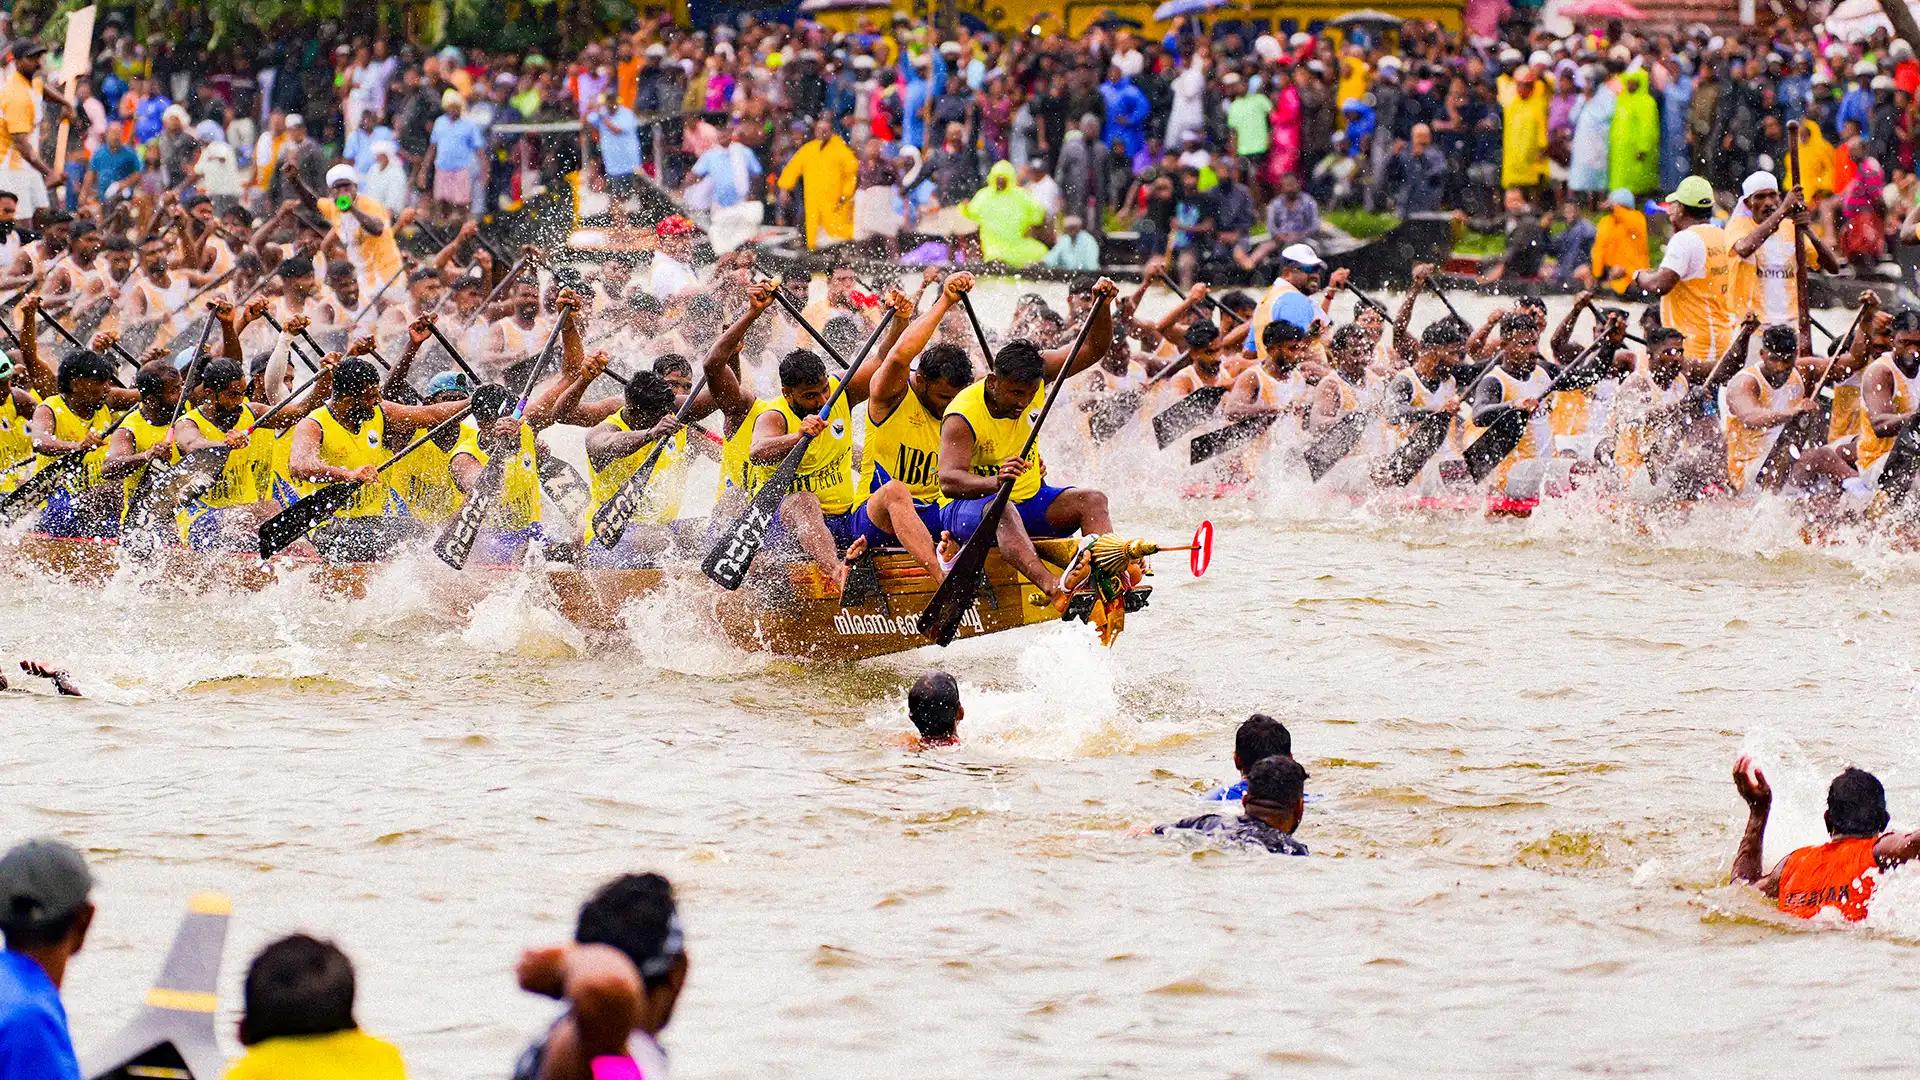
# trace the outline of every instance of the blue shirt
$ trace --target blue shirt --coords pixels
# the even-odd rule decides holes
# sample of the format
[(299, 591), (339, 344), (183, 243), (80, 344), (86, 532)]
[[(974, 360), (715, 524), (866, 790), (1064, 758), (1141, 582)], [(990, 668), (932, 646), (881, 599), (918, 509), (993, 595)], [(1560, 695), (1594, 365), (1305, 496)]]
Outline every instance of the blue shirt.
[(36, 1080), (80, 1080), (80, 1072), (68, 1028), (67, 1018), (59, 993), (38, 962), (24, 954), (10, 950), (0, 953), (0, 1077), (30, 1077)]
[(605, 175), (609, 177), (622, 177), (638, 172), (640, 165), (640, 150), (637, 132), (637, 119), (632, 110), (620, 105), (609, 115), (602, 111), (593, 112), (589, 118), (599, 133), (601, 158)]
[(171, 99), (160, 95), (154, 95), (142, 99), (136, 107), (134, 121), (134, 142), (143, 144), (157, 137), (162, 132), (164, 112), (172, 103)]
[(89, 166), (95, 175), (96, 194), (103, 198), (107, 187), (137, 173), (141, 167), (139, 156), (131, 147), (122, 145), (117, 151), (103, 144), (92, 156)]
[(761, 174), (762, 170), (757, 158), (741, 143), (732, 143), (725, 146), (715, 145), (703, 153), (691, 170), (694, 175), (710, 178), (712, 182), (712, 203), (715, 208), (728, 208), (739, 204), (747, 199), (752, 177)]
[(430, 143), (436, 148), (435, 163), (436, 170), (453, 172), (466, 170), (475, 167), (477, 154), (486, 144), (485, 137), (479, 126), (465, 116), (455, 119), (443, 114), (434, 121), (430, 135)]
[(355, 129), (347, 135), (343, 147), (342, 156), (353, 164), (357, 171), (364, 177), (375, 165), (374, 146), (381, 142), (394, 142), (395, 138), (393, 130), (385, 125), (378, 124), (371, 132)]

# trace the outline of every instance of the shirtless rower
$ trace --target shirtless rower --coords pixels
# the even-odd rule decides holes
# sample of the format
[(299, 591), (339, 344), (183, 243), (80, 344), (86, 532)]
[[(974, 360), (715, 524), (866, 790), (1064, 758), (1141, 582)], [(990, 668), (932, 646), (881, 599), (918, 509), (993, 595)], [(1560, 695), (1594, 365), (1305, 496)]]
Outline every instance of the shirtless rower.
[(1899, 312), (1892, 321), (1893, 346), (1889, 355), (1876, 359), (1865, 368), (1861, 381), (1863, 424), (1857, 449), (1857, 462), (1862, 482), (1871, 490), (1876, 487), (1899, 434), (1920, 412), (1920, 393), (1916, 393), (1914, 380), (1920, 377), (1920, 311), (1908, 309)]
[(1734, 766), (1735, 787), (1749, 808), (1748, 820), (1737, 848), (1731, 872), (1732, 882), (1749, 884), (1776, 901), (1781, 912), (1808, 919), (1832, 908), (1848, 921), (1866, 920), (1878, 876), (1920, 857), (1920, 832), (1889, 832), (1890, 819), (1882, 783), (1870, 773), (1850, 766), (1829, 783), (1824, 822), (1830, 837), (1828, 843), (1794, 849), (1769, 872), (1762, 870), (1764, 838), (1773, 796), (1767, 779), (1748, 757), (1741, 757)]
[(1032, 539), (1112, 532), (1106, 494), (1090, 488), (1052, 486), (1046, 483), (1046, 467), (1037, 442), (1030, 457), (1018, 457), (1039, 417), (1049, 379), (1069, 379), (1097, 363), (1112, 332), (1112, 301), (1119, 289), (1104, 276), (1094, 284), (1091, 323), (1076, 354), (1069, 346), (1044, 351), (1021, 338), (1000, 346), (987, 377), (963, 390), (949, 406), (942, 423), (939, 482), (947, 502), (942, 519), (943, 528), (962, 544), (971, 538), (1004, 479), (1013, 479), (1010, 512), (1003, 514), (995, 540), (1000, 552), (1031, 582), (1059, 602), (1062, 596), (1059, 580), (1038, 557)]

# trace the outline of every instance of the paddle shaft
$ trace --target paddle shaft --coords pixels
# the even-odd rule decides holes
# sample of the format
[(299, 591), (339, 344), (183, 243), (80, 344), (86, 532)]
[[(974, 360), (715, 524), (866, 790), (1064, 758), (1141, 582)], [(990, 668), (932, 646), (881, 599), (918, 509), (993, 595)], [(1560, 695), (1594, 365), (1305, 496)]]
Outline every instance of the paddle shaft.
[(459, 350), (451, 342), (440, 329), (435, 322), (429, 322), (429, 329), (434, 339), (438, 342), (464, 374), (476, 385), (481, 381)]
[[(1807, 268), (1805, 260), (1804, 241), (1796, 223), (1794, 234), (1793, 271), (1796, 294), (1796, 306), (1798, 347), (1802, 355), (1809, 353), (1812, 347)], [(1800, 124), (1789, 124), (1787, 152), (1787, 168), (1791, 178), (1791, 195), (1803, 198), (1800, 156)]]
[[(44, 311), (39, 313), (43, 321), (77, 349), (88, 350), (88, 346), (76, 336), (60, 321)], [(124, 362), (138, 368), (139, 362), (115, 340), (110, 348)], [(0, 326), (6, 326), (7, 332), (17, 345), (22, 341), (4, 321), (0, 319)]]
[[(295, 338), (289, 341), (289, 350), (312, 371), (319, 370), (317, 359), (325, 354), (313, 340), (304, 327)], [(287, 332), (270, 311), (261, 311), (261, 317), (278, 333), (285, 334)], [(302, 340), (315, 349), (315, 359), (310, 360), (298, 347)]]

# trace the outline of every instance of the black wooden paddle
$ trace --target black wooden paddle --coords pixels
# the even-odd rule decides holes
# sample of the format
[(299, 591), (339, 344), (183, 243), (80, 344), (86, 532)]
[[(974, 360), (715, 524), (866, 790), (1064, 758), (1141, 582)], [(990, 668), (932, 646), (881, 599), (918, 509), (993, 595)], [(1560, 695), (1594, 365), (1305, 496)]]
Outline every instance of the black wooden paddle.
[(1316, 483), (1353, 450), (1379, 412), (1377, 405), (1355, 410), (1339, 418), (1305, 450), (1303, 456), (1308, 466), (1311, 481)]
[[(76, 349), (85, 351), (89, 348), (75, 332), (69, 329), (57, 319), (43, 311), (40, 312), (40, 320), (53, 329)], [(122, 361), (138, 369), (139, 361), (123, 347), (117, 339), (110, 344), (110, 350), (119, 356)], [(4, 320), (0, 320), (0, 327), (4, 327), (17, 344), (19, 339), (6, 324)]]
[[(453, 569), (463, 569), (484, 520), (500, 497), (505, 469), (512, 456), (504, 448), (493, 453), (469, 496), (433, 546), (434, 553)], [(520, 390), (512, 417), (517, 420), (523, 416), (532, 394), (567, 321), (567, 316), (563, 311), (531, 366)]]
[[(705, 575), (729, 591), (739, 589), (783, 499), (789, 494), (800, 464), (814, 437), (803, 435), (789, 451), (772, 477), (755, 492), (747, 507), (722, 534), (701, 565)], [(835, 391), (817, 415), (824, 420), (829, 418), (835, 405), (846, 392), (858, 367), (890, 326), (891, 314), (875, 329), (850, 366), (812, 325), (777, 284), (773, 296), (793, 319), (806, 330), (844, 370)]]
[(1205, 421), (1215, 413), (1228, 388), (1216, 386), (1202, 386), (1152, 418), (1152, 423), (1159, 448), (1165, 449), (1182, 436)]
[[(918, 618), (917, 628), (922, 635), (943, 646), (950, 644), (967, 612), (972, 608), (984, 578), (983, 572), (988, 553), (996, 546), (998, 528), (1008, 506), (1015, 478), (1001, 479), (998, 489), (975, 531), (961, 551), (941, 585)], [(1060, 374), (1050, 388), (1019, 457), (1031, 459), (1041, 429), (1055, 403), (1093, 323), (1096, 312), (1090, 311), (1068, 352)]]
[(1190, 443), (1189, 462), (1193, 465), (1199, 465), (1255, 438), (1272, 426), (1280, 417), (1280, 413), (1260, 413), (1242, 419), (1215, 430), (1194, 437)]
[[(83, 466), (90, 449), (76, 449), (65, 453), (49, 462), (47, 466), (27, 478), (13, 491), (0, 500), (0, 520), (12, 522), (45, 500), (58, 482)], [(104, 443), (137, 409), (130, 409), (118, 417), (99, 435)]]
[[(655, 440), (650, 451), (639, 467), (622, 485), (611, 498), (600, 507), (593, 520), (595, 539), (609, 549), (616, 546), (632, 518), (642, 505), (647, 487), (669, 439)], [(675, 414), (676, 423), (684, 425), (706, 381), (704, 370)]]
[[(321, 522), (352, 502), (364, 482), (356, 479), (331, 483), (296, 501), (262, 524), (258, 530), (261, 559), (269, 559), (316, 528)], [(470, 404), (415, 438), (406, 448), (376, 468), (383, 473), (423, 445), (464, 421), (471, 410)]]

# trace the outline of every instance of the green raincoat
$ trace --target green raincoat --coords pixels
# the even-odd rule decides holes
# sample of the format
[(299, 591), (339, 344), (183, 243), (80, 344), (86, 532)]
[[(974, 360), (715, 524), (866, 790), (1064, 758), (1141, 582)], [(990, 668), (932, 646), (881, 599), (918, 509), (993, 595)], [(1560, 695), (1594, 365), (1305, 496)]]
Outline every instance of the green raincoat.
[(1609, 153), (1610, 189), (1628, 189), (1638, 198), (1654, 194), (1659, 184), (1660, 123), (1657, 105), (1648, 90), (1648, 75), (1643, 71), (1627, 71), (1622, 77), (1622, 89), (1618, 96), (1611, 128)]
[(1028, 230), (1044, 222), (1046, 215), (1042, 206), (1018, 184), (1014, 166), (1004, 159), (992, 167), (986, 184), (964, 207), (965, 216), (978, 224), (983, 258), (1020, 269), (1042, 261), (1049, 251), (1046, 245), (1027, 236)]

